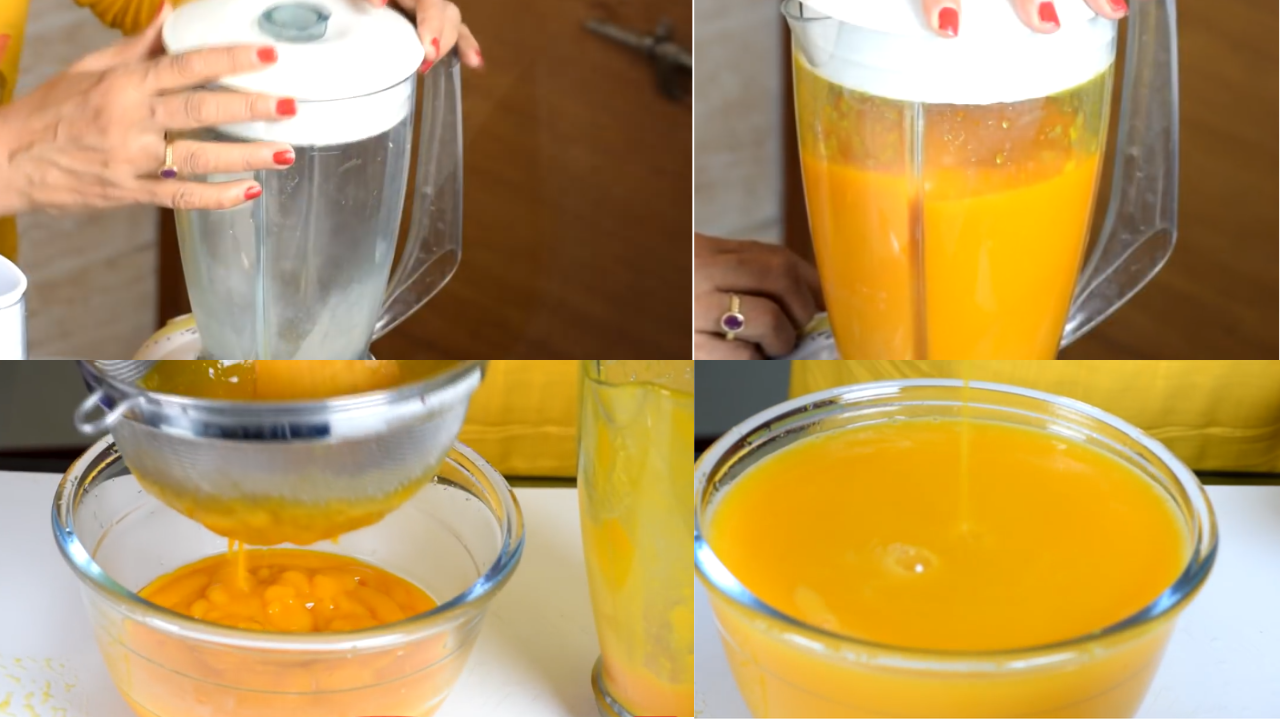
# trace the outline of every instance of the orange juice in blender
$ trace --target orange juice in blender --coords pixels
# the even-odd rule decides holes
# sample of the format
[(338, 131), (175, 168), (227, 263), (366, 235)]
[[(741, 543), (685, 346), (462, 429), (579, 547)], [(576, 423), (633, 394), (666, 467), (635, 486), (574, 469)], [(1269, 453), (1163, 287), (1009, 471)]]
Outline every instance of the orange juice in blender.
[[(710, 450), (704, 462), (748, 465), (715, 469), (728, 483), (700, 511), (700, 530), (716, 561), (699, 559), (738, 685), (756, 717), (1062, 716), (1119, 717), (1135, 712), (1158, 665), (1172, 625), (1168, 610), (1179, 606), (1203, 578), (1204, 540), (1185, 514), (1204, 494), (1184, 465), (1157, 481), (1131, 459), (1142, 450), (1126, 438), (1042, 399), (977, 384), (972, 388), (942, 381), (919, 381), (878, 396), (836, 402), (826, 423), (808, 416), (804, 431), (771, 417), (768, 432), (792, 437), (771, 451)], [(1104, 437), (1076, 440), (1080, 425)], [(908, 395), (914, 406), (898, 405), (892, 395)], [(1160, 461), (1178, 462), (1162, 447)]]
[[(788, 0), (783, 7), (792, 28), (797, 130), (811, 232), (836, 346), (845, 359), (1054, 359), (1067, 328), (1074, 332), (1108, 314), (1158, 268), (1131, 258), (1143, 270), (1127, 277), (1112, 266), (1089, 265), (1083, 280), (1095, 193), (1106, 147), (1116, 24), (1079, 8), (1063, 10), (1063, 28), (1053, 37), (1036, 36), (1001, 2), (964, 7), (964, 31), (955, 39), (937, 38), (909, 2), (843, 3), (833, 0)], [(1106, 263), (1121, 255), (1136, 237), (1096, 243)], [(1137, 146), (1143, 139), (1125, 131), (1122, 138)]]
[(586, 361), (581, 424), (578, 490), (585, 557), (593, 611), (602, 653), (592, 679), (600, 712), (605, 715), (692, 716), (693, 710), (692, 508), (688, 482), (692, 474), (694, 417), (692, 361)]

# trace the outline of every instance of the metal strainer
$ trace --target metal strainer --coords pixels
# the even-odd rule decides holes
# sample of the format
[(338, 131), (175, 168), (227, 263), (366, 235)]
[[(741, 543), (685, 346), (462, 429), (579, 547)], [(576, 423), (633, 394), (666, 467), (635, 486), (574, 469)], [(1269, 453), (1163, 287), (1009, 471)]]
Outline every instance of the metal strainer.
[[(385, 390), (314, 401), (274, 402), (213, 400), (154, 392), (137, 386), (155, 361), (83, 361), (79, 364), (91, 394), (76, 410), (74, 421), (79, 431), (92, 437), (110, 431), (126, 462), (136, 477), (174, 508), (196, 518), (196, 514), (172, 501), (224, 504), (232, 501), (252, 510), (271, 505), (353, 507), (411, 489), (435, 472), (459, 434), (471, 395), (481, 382), (485, 362), (465, 362), (438, 375)], [(270, 534), (237, 538), (256, 544), (277, 544)]]

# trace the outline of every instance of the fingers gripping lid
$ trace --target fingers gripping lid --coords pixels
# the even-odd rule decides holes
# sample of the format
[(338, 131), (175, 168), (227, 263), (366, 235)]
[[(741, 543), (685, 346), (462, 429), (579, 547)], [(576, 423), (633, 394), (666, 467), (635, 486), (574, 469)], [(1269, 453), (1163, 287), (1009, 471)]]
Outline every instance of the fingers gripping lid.
[(1086, 82), (1109, 67), (1114, 58), (1115, 22), (1094, 14), (1082, 0), (1059, 0), (1055, 4), (1061, 23), (1058, 31), (1046, 34), (1031, 30), (1022, 23), (1009, 0), (965, 0), (961, 5), (960, 34), (955, 38), (938, 37), (918, 0), (792, 0), (785, 5), (798, 52), (817, 73), (836, 84), (883, 97), (918, 102), (972, 104), (1010, 102), (1051, 95)]

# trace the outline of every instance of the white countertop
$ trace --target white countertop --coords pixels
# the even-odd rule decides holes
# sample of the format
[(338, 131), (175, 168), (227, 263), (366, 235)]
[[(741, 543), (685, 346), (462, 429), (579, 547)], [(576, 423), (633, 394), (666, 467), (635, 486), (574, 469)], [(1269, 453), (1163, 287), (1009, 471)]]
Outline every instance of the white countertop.
[[(586, 584), (575, 490), (560, 488), (520, 488), (516, 490), (526, 523), (526, 545), (520, 566), (491, 607), (464, 675), (440, 711), (439, 716), (596, 716), (589, 675), (599, 652)], [(41, 702), (37, 691), (35, 711), (45, 714), (117, 716), (132, 714), (113, 686), (97, 650), (76, 578), (60, 556), (53, 539), (50, 515), (58, 475), (0, 472), (0, 716), (32, 714), (20, 702), (26, 690), (52, 679), (53, 697)], [(4, 591), (6, 587), (22, 588), (21, 592)]]
[[(1208, 490), (1219, 524), (1219, 555), (1209, 580), (1179, 619), (1169, 647), (1138, 717), (1187, 718), (1280, 717), (1280, 487), (1209, 486)], [(696, 713), (698, 717), (750, 717), (734, 683), (701, 582), (695, 584)]]

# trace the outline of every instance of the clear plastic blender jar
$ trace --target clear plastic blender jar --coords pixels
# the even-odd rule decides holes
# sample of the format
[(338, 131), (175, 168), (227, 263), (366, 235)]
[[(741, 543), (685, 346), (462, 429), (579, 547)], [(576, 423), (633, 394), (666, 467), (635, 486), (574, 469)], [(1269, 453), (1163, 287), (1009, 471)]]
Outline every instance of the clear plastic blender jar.
[[(206, 357), (221, 360), (274, 359), (358, 359), (366, 356), (370, 343), (424, 303), (448, 280), (460, 260), (462, 184), (459, 70), (455, 56), (443, 57), (417, 85), (424, 51), (412, 23), (396, 11), (349, 0), (199, 0), (180, 7), (166, 22), (162, 37), (171, 54), (209, 46), (253, 44), (276, 46), (279, 62), (262, 71), (221, 81), (221, 88), (296, 98), (297, 115), (284, 121), (231, 124), (189, 134), (194, 139), (218, 142), (276, 141), (292, 144), (297, 159), (289, 168), (238, 175), (209, 175), (192, 178), (215, 182), (251, 177), (264, 188), (260, 198), (226, 211), (178, 210), (176, 216), (180, 250), (190, 299)], [(415, 109), (419, 110), (417, 171), (412, 218), (399, 265), (393, 269), (411, 165)]]

